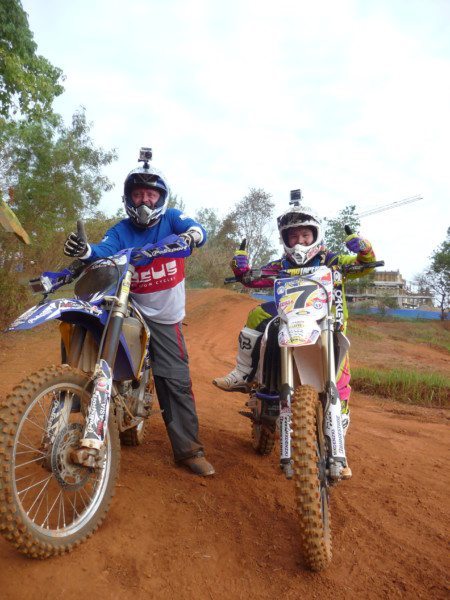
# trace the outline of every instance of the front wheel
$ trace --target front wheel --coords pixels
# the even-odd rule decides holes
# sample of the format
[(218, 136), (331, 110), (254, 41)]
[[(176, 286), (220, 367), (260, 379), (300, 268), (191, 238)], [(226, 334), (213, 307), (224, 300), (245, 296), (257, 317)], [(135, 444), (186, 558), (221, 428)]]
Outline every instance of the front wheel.
[(291, 453), (293, 461), (295, 490), (304, 554), (308, 568), (314, 571), (320, 571), (328, 566), (332, 558), (331, 537), (331, 521), (328, 488), (326, 474), (326, 450), (323, 432), (323, 409), (316, 390), (310, 386), (298, 386), (294, 392), (292, 402), (292, 448)]
[(75, 464), (71, 459), (71, 452), (78, 447), (84, 428), (86, 411), (90, 398), (90, 381), (86, 375), (66, 365), (47, 367), (31, 375), (12, 392), (0, 406), (0, 533), (21, 552), (34, 558), (43, 558), (68, 552), (92, 535), (105, 517), (113, 495), (120, 462), (120, 443), (113, 410), (110, 410), (108, 429), (105, 437), (104, 456), (100, 466), (94, 469)]

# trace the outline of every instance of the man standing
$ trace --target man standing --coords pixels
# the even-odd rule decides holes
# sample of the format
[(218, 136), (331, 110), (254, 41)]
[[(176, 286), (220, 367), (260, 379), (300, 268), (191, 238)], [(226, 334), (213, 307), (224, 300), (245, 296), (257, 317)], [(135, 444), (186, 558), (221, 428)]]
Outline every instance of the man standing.
[[(151, 333), (149, 351), (157, 394), (176, 463), (185, 466), (198, 475), (207, 476), (215, 474), (214, 467), (205, 459), (203, 447), (198, 437), (198, 421), (190, 376), (187, 351), (182, 330), (182, 321), (185, 315), (185, 288), (184, 259), (158, 257), (149, 265), (137, 267), (132, 281), (131, 294), (141, 313), (149, 325)], [(155, 243), (172, 234), (180, 235), (191, 248), (202, 246), (206, 240), (206, 232), (200, 224), (177, 209), (167, 207), (169, 198), (169, 188), (161, 173), (148, 164), (152, 154), (150, 149), (142, 149), (140, 160), (145, 164), (131, 171), (125, 179), (123, 200), (128, 218), (122, 220), (107, 231), (100, 244), (91, 245), (73, 233), (68, 236), (64, 246), (64, 253), (69, 256), (89, 261), (110, 256), (125, 248), (140, 247), (150, 243)]]

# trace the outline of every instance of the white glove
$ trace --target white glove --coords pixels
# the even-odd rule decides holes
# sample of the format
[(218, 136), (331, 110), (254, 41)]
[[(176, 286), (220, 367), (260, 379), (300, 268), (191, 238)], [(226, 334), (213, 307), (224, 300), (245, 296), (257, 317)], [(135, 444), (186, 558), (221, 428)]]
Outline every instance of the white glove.
[(203, 238), (202, 234), (196, 229), (190, 229), (180, 234), (179, 237), (183, 239), (192, 251), (195, 246), (196, 248)]

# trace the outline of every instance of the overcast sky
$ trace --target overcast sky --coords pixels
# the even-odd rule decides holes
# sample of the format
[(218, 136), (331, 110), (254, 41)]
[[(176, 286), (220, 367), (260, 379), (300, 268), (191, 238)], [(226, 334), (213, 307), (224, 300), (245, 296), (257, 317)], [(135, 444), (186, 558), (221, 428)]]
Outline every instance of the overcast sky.
[(173, 192), (183, 199), (190, 214), (203, 207), (214, 207), (221, 217), (254, 186), (273, 194), (277, 215), (287, 209), (290, 189), (302, 188), (305, 201), (322, 216), (334, 217), (341, 208), (354, 203), (360, 211), (422, 194), (423, 200), (361, 219), (361, 233), (372, 241), (378, 257), (409, 280), (427, 265), (430, 253), (444, 240), (449, 225), (450, 151), (450, 2), (446, 0), (277, 0), (100, 0), (21, 0), (40, 53), (65, 72), (65, 92), (54, 105), (68, 123), (72, 114), (82, 105), (93, 124), (91, 134), (95, 144), (106, 149), (116, 148), (120, 159), (106, 171), (116, 188), (105, 196), (100, 207), (111, 215), (120, 207), (124, 176), (135, 166), (140, 146), (153, 147), (154, 162), (166, 175)]

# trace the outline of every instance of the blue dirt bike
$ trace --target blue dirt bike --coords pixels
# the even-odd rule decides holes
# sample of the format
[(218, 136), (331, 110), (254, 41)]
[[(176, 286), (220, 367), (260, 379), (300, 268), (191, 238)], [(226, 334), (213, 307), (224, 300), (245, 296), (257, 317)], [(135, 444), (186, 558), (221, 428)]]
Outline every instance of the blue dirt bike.
[[(44, 293), (42, 301), (15, 320), (6, 331), (27, 330), (54, 319), (60, 320), (63, 364), (44, 368), (28, 377), (14, 389), (0, 407), (0, 532), (21, 552), (34, 558), (44, 558), (66, 552), (87, 539), (98, 527), (106, 515), (113, 495), (120, 463), (120, 443), (133, 446), (142, 443), (146, 420), (152, 411), (152, 376), (147, 351), (151, 332), (130, 295), (130, 286), (135, 267), (149, 264), (157, 257), (178, 258), (190, 255), (189, 245), (173, 234), (157, 243), (134, 249), (126, 249), (111, 257), (94, 261), (87, 266), (79, 260), (60, 272), (46, 272), (30, 283), (34, 291)], [(74, 298), (49, 299), (48, 295), (76, 279)]]

